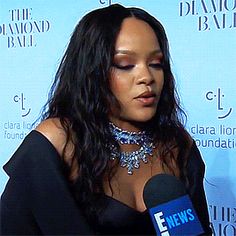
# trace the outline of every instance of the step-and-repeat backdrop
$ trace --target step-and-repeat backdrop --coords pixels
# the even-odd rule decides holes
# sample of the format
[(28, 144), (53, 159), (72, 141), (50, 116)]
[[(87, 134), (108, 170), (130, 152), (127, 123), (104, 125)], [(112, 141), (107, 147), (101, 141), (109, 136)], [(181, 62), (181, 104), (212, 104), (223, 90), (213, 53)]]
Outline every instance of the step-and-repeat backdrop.
[[(183, 106), (188, 116), (187, 128), (195, 140), (203, 156), (206, 166), (205, 188), (209, 205), (209, 211), (216, 236), (236, 235), (236, 97), (236, 0), (122, 0), (68, 0), (37, 0), (33, 1), (27, 0), (1, 0), (0, 5), (0, 124), (0, 166), (6, 162), (30, 130), (35, 126), (34, 122), (39, 116), (42, 107), (47, 99), (47, 95), (57, 67), (73, 30), (76, 24), (81, 17), (92, 9), (103, 7), (116, 2), (129, 6), (137, 6), (145, 9), (161, 21), (165, 27), (169, 39), (172, 58), (172, 65)], [(0, 176), (0, 193), (3, 191), (7, 178), (1, 167)]]

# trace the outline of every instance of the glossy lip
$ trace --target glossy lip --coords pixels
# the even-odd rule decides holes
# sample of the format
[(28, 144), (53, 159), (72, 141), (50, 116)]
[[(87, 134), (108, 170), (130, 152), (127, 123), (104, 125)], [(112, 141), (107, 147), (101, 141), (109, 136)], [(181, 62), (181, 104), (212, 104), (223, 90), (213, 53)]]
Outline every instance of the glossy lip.
[(136, 99), (143, 104), (147, 106), (153, 105), (156, 102), (157, 98), (155, 93), (151, 91), (147, 91), (142, 93), (136, 97), (134, 98)]

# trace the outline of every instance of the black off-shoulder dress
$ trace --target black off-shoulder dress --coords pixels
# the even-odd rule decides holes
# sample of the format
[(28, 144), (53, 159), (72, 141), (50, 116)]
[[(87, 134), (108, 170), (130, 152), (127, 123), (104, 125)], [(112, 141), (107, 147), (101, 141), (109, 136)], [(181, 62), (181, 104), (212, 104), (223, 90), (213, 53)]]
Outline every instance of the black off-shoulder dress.
[[(9, 178), (4, 191), (1, 197), (1, 234), (6, 235), (105, 235), (155, 235), (155, 231), (147, 210), (143, 212), (140, 212), (111, 197), (104, 195), (104, 199), (106, 206), (95, 225), (88, 223), (82, 214), (69, 188), (69, 185), (63, 173), (63, 164), (57, 152), (52, 144), (40, 133), (36, 131), (31, 131), (18, 149), (4, 167)], [(193, 144), (188, 160), (188, 177), (190, 182), (190, 186), (188, 190), (190, 197), (201, 222), (206, 235), (210, 235), (211, 232), (207, 207), (203, 185), (205, 166), (198, 150), (195, 144)]]

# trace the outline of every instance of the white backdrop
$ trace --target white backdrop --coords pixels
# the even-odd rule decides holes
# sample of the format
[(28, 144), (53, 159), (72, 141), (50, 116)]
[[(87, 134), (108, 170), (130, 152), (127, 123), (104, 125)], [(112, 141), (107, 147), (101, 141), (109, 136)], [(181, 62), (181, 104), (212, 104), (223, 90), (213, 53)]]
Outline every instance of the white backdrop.
[[(76, 24), (81, 17), (92, 9), (103, 7), (116, 2), (129, 6), (136, 6), (144, 8), (162, 22), (167, 32), (169, 39), (172, 58), (172, 65), (181, 99), (188, 116), (187, 128), (199, 147), (206, 165), (206, 178), (205, 185), (211, 219), (214, 225), (215, 235), (236, 235), (236, 121), (236, 101), (235, 97), (236, 91), (236, 0), (189, 0), (185, 1), (177, 0), (123, 0), (119, 1), (111, 0), (37, 0), (33, 1), (27, 0), (1, 0), (0, 5), (0, 51), (1, 55), (0, 66), (0, 162), (1, 166), (8, 160), (25, 136), (32, 128), (33, 123), (39, 115), (41, 109), (47, 99), (47, 94), (57, 67), (73, 30)], [(0, 193), (3, 191), (7, 177), (1, 168), (0, 175)]]

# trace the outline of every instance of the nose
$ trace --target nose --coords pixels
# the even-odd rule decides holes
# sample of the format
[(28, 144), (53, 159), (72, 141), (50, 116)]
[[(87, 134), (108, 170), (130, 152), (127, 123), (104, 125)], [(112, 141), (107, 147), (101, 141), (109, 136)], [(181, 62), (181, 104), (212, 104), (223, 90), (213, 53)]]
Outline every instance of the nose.
[(148, 85), (153, 83), (154, 79), (152, 73), (150, 72), (150, 68), (147, 66), (145, 65), (141, 67), (138, 74), (137, 84), (146, 84)]

